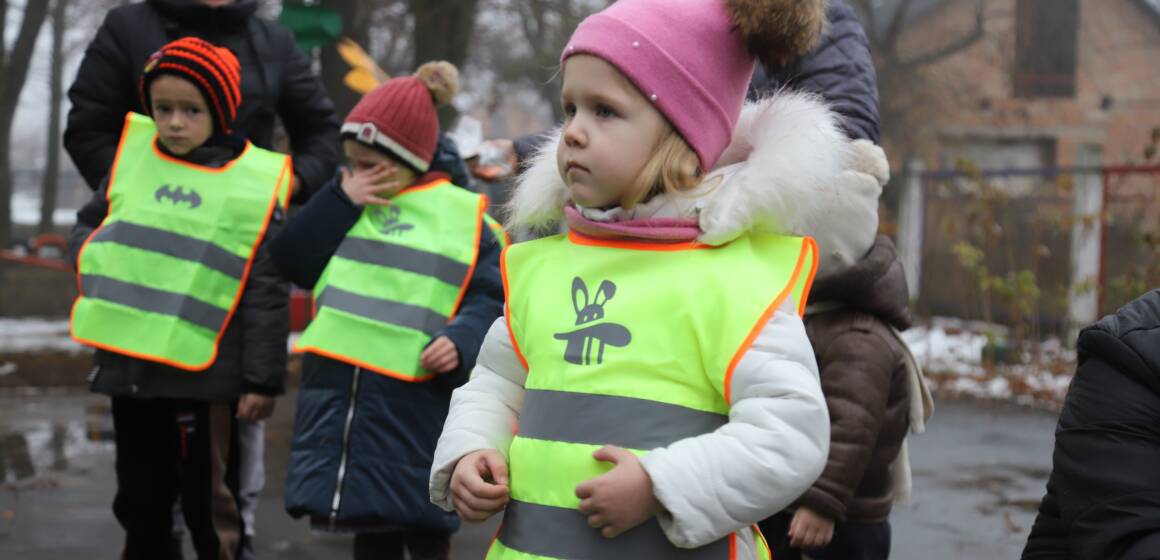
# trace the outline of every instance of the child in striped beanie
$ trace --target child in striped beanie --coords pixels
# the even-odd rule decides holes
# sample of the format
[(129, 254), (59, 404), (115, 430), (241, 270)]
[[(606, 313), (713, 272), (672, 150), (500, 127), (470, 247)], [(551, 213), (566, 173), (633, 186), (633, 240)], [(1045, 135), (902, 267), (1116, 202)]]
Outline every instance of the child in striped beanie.
[(167, 44), (149, 58), (141, 79), (140, 90), (142, 105), (157, 124), (160, 144), (175, 155), (181, 156), (187, 154), (216, 136), (230, 134), (241, 100), (240, 83), (240, 65), (236, 57), (227, 49), (194, 37), (186, 37)]

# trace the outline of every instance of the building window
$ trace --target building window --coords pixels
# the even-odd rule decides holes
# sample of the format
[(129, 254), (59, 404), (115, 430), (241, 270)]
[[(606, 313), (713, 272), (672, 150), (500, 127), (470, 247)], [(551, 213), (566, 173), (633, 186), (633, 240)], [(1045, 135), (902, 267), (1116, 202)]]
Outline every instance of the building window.
[(1077, 50), (1079, 22), (1079, 0), (1017, 0), (1014, 93), (1016, 97), (1050, 97), (1067, 98), (1074, 97), (1076, 88)]

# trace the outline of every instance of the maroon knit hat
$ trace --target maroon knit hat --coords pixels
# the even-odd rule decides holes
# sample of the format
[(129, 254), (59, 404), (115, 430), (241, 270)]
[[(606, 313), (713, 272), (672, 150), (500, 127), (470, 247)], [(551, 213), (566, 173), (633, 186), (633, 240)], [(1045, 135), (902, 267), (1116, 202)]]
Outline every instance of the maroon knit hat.
[(432, 62), (421, 66), (414, 76), (391, 79), (365, 95), (351, 111), (341, 128), (342, 136), (385, 151), (419, 172), (424, 173), (428, 170), (436, 149), (440, 129), (435, 107), (448, 103), (458, 89), (458, 70), (447, 62)]
[(144, 110), (152, 117), (150, 85), (158, 76), (167, 74), (179, 76), (194, 84), (202, 94), (213, 117), (215, 131), (228, 134), (236, 118), (241, 101), (240, 82), (240, 65), (234, 54), (227, 49), (195, 37), (184, 37), (165, 45), (148, 59), (140, 82), (140, 93)]

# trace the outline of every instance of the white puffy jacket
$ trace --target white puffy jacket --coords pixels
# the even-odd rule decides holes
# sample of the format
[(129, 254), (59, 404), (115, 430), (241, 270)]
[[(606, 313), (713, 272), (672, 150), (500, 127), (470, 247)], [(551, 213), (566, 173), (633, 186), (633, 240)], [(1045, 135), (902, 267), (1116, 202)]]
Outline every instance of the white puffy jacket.
[[(644, 455), (641, 462), (653, 481), (654, 493), (665, 509), (658, 521), (672, 544), (685, 548), (702, 546), (740, 530), (738, 558), (754, 558), (753, 533), (743, 529), (781, 510), (804, 492), (821, 473), (829, 451), (829, 420), (814, 356), (801, 319), (795, 313), (797, 302), (787, 300), (772, 316), (734, 370), (729, 422), (712, 433), (682, 440)], [(752, 228), (820, 236), (821, 263), (855, 260), (872, 244), (877, 224), (877, 200), (887, 167), (880, 149), (848, 144), (830, 113), (815, 98), (791, 93), (746, 106), (733, 144), (722, 158), (723, 165), (708, 175), (703, 189), (673, 197), (662, 195), (633, 209), (633, 217), (698, 215), (705, 242), (725, 243)], [(488, 332), (470, 381), (453, 393), (450, 412), (435, 453), (430, 486), (432, 503), (453, 510), (449, 489), (450, 477), (458, 461), (469, 452), (490, 448), (507, 455), (522, 405), (527, 372), (515, 352), (502, 317)], [(549, 142), (523, 177), (514, 198), (512, 224), (536, 227), (558, 218), (567, 194), (554, 163), (556, 138)], [(839, 226), (809, 231), (822, 221)]]

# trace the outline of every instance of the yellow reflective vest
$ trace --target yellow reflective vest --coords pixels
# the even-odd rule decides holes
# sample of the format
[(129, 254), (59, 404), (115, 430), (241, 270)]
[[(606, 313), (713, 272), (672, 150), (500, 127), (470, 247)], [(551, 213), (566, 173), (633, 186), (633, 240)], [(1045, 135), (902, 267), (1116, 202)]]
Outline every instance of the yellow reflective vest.
[[(507, 302), (507, 319), (513, 345), (528, 370), (518, 429), (509, 449), (511, 501), (488, 558), (551, 558), (732, 559), (737, 534), (694, 550), (678, 549), (670, 543), (654, 519), (614, 539), (603, 538), (577, 509), (576, 486), (609, 471), (612, 465), (594, 460), (591, 453), (609, 443), (639, 454), (715, 430), (728, 422), (732, 371), (776, 309), (790, 297), (803, 310), (818, 259), (811, 239), (769, 235), (748, 235), (719, 248), (691, 243), (670, 245), (596, 240), (573, 233), (510, 246), (502, 260)], [(758, 558), (768, 558), (768, 549), (757, 535)]]

